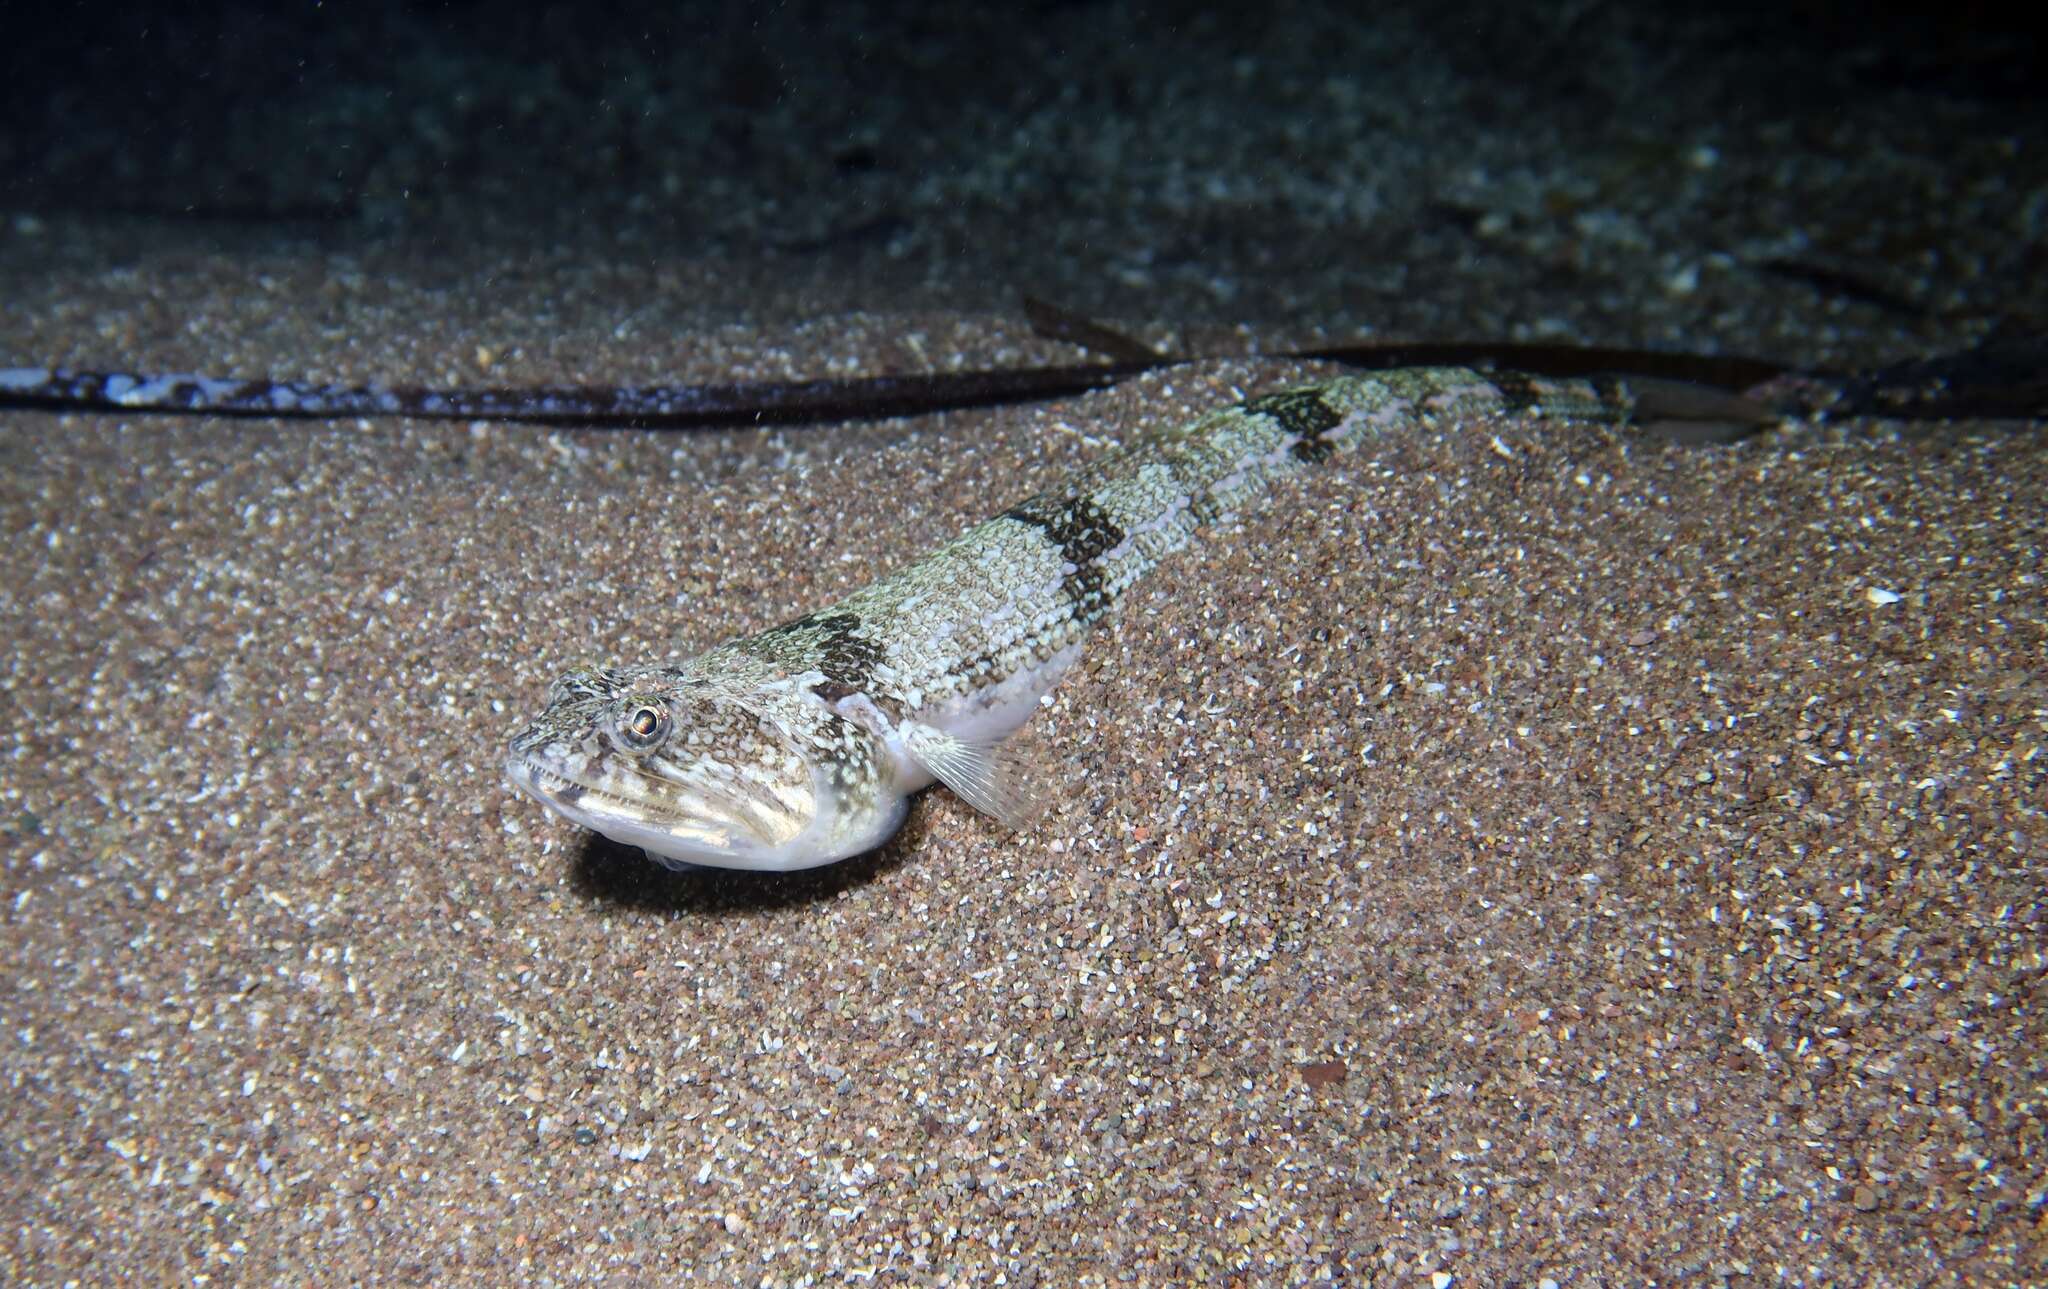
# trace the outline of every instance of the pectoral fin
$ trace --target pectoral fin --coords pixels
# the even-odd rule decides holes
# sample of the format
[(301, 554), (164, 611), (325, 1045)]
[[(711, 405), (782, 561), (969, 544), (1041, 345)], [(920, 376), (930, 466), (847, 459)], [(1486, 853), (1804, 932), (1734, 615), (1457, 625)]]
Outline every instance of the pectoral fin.
[(1023, 828), (1042, 810), (1044, 801), (1034, 787), (1035, 773), (1029, 758), (1013, 744), (971, 742), (928, 725), (911, 722), (900, 727), (906, 749), (925, 770), (978, 810), (1013, 828)]

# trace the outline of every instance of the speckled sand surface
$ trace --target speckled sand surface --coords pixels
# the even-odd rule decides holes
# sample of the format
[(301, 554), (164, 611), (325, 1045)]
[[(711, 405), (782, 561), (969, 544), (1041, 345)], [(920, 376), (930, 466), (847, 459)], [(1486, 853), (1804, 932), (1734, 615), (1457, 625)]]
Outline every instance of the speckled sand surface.
[(50, 97), (64, 129), (0, 174), (0, 362), (435, 384), (683, 381), (1077, 361), (1019, 323), (1015, 292), (1032, 288), (1214, 361), (1060, 403), (820, 429), (657, 435), (420, 423), (310, 425), (0, 411), (0, 1281), (430, 1283), (1635, 1285), (2042, 1283), (2048, 864), (2048, 434), (2042, 425), (1785, 425), (1735, 449), (1684, 450), (1577, 427), (1454, 426), (1304, 479), (1145, 586), (1031, 728), (1056, 804), (1016, 836), (932, 791), (882, 853), (796, 878), (668, 874), (549, 819), (498, 783), (499, 750), (565, 663), (683, 653), (822, 605), (1135, 431), (1316, 370), (1241, 354), (1355, 335), (1650, 345), (1852, 367), (1953, 351), (2038, 305), (2048, 136), (1975, 39), (1869, 48), (1854, 16), (1808, 48), (1767, 22), (1596, 5), (1585, 22), (1463, 17), (1434, 2), (1293, 25), (1043, 5), (1020, 31), (945, 28), (835, 4), (664, 41), (540, 21), (561, 75), (524, 75), (496, 43), (426, 39), (407, 5), (354, 33), (317, 7), (293, 19), (310, 72), (255, 40), (218, 46), (218, 114)]
[(497, 783), (498, 746), (562, 662), (691, 648), (817, 606), (1083, 456), (1082, 435), (1125, 433), (1303, 370), (1220, 363), (1059, 405), (824, 432), (663, 437), (431, 426), (316, 427), (12, 415), (5, 431), (6, 659), (4, 970), (8, 1276), (384, 1274), (846, 1279), (878, 1274), (1063, 1283), (1112, 1256), (1147, 1280), (1342, 1278), (1621, 1284), (1651, 1272), (1773, 1280), (2016, 1276), (2040, 1207), (2044, 546), (2048, 461), (2041, 434), (1962, 426), (1904, 439), (1867, 425), (1776, 433), (1726, 452), (1629, 445), (1594, 431), (1505, 427), (1407, 441), (1311, 480), (1145, 589), (1037, 723), (1058, 803), (1028, 834), (1007, 836), (935, 792), (880, 855), (795, 879), (670, 875), (553, 822)]

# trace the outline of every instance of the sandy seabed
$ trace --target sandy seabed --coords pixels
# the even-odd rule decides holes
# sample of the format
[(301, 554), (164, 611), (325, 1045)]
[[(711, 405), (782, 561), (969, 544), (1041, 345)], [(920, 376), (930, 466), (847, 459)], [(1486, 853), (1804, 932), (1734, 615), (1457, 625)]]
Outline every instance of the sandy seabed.
[[(6, 1081), (7, 1278), (554, 1277), (1074, 1282), (1114, 1265), (1138, 1279), (1633, 1283), (1646, 1278), (2025, 1280), (2040, 1237), (2042, 899), (2047, 858), (2043, 584), (2048, 448), (2038, 426), (1787, 425), (1732, 449), (1680, 449), (1586, 427), (1501, 422), (1413, 434), (1300, 479), (1144, 584), (1031, 727), (1054, 805), (1029, 831), (1009, 835), (935, 790), (882, 852), (807, 875), (671, 874), (549, 818), (498, 782), (500, 747), (568, 662), (672, 656), (822, 605), (1131, 433), (1318, 370), (1248, 359), (1208, 363), (1056, 404), (828, 429), (633, 435), (498, 425), (312, 425), (8, 413), (1, 436), (6, 737), (0, 748), (0, 1077)], [(834, 344), (873, 356), (902, 341), (901, 319), (847, 319)]]
[(13, 45), (0, 194), (0, 364), (438, 386), (723, 381), (1084, 362), (1020, 320), (1026, 290), (1204, 362), (1061, 402), (861, 424), (660, 434), (402, 421), (307, 423), (0, 410), (0, 1281), (19, 1282), (1550, 1286), (2046, 1283), (2048, 440), (2043, 424), (1786, 423), (1732, 448), (1688, 449), (1599, 429), (1506, 421), (1417, 431), (1295, 481), (1143, 584), (1028, 730), (1052, 806), (1012, 835), (935, 789), (882, 852), (805, 875), (673, 874), (561, 824), (499, 783), (500, 750), (567, 664), (674, 657), (822, 606), (1137, 432), (1327, 370), (1245, 355), (1372, 339), (1618, 345), (1851, 370), (1954, 352), (2038, 316), (2048, 204), (2038, 85), (1987, 13), (1935, 14), (1926, 41), (1894, 30), (1903, 6), (1472, 6), (1348, 6), (1038, 5), (929, 22), (907, 5), (649, 6), (613, 25), (553, 5), (470, 28), (462, 5), (277, 6), (246, 27), (52, 7), (72, 35)]

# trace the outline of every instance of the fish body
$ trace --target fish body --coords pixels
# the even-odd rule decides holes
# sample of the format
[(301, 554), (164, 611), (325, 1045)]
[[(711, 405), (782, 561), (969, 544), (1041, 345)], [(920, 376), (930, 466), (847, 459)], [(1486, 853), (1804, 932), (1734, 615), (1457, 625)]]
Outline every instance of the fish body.
[(1132, 440), (914, 562), (818, 611), (681, 661), (571, 671), (553, 681), (545, 711), (509, 743), (505, 779), (568, 820), (645, 851), (664, 865), (791, 871), (832, 862), (879, 846), (902, 824), (910, 794), (937, 780), (995, 819), (1021, 827), (1040, 802), (1029, 767), (1006, 741), (1077, 658), (1089, 634), (1150, 570), (1283, 477), (1346, 451), (1435, 422), (1511, 414), (1626, 422), (1637, 409), (1631, 386), (1615, 381), (1557, 380), (1455, 368), (1414, 368), (1347, 376), (1261, 395)]

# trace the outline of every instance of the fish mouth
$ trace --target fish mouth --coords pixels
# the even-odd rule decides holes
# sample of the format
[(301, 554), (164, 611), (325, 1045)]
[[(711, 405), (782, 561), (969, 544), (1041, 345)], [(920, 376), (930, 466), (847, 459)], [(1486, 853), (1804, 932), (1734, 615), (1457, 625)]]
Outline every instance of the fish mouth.
[(767, 819), (758, 804), (718, 802), (724, 809), (708, 811), (659, 808), (573, 775), (537, 755), (513, 751), (502, 765), (505, 781), (565, 820), (625, 845), (638, 847), (659, 863), (672, 868), (714, 867), (752, 869), (785, 869), (804, 865), (792, 862), (795, 843), (809, 832), (805, 819)]
[(660, 808), (644, 800), (622, 795), (588, 779), (577, 777), (535, 755), (515, 753), (508, 757), (503, 770), (506, 781), (567, 821), (625, 844), (638, 846), (665, 862), (685, 849), (693, 855), (727, 853), (747, 847), (752, 841), (720, 820), (700, 814)]
[(609, 791), (598, 785), (569, 775), (532, 755), (515, 752), (507, 757), (502, 773), (508, 783), (573, 822), (595, 829), (598, 825), (587, 820), (593, 805), (607, 816), (654, 824), (655, 816), (640, 803)]

